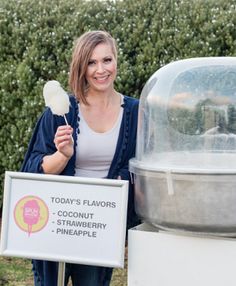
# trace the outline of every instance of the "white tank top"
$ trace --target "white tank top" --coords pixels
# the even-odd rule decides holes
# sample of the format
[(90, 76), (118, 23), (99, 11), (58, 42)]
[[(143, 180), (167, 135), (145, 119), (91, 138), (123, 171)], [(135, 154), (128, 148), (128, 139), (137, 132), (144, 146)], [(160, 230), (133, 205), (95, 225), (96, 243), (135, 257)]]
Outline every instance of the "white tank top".
[(107, 132), (101, 133), (96, 132), (90, 128), (83, 117), (81, 111), (79, 114), (80, 118), (79, 127), (80, 133), (78, 134), (76, 150), (76, 157), (75, 176), (87, 177), (98, 178), (106, 178), (114, 155), (118, 139), (120, 127), (123, 115), (123, 108), (121, 107), (118, 117), (113, 127), (109, 130)]

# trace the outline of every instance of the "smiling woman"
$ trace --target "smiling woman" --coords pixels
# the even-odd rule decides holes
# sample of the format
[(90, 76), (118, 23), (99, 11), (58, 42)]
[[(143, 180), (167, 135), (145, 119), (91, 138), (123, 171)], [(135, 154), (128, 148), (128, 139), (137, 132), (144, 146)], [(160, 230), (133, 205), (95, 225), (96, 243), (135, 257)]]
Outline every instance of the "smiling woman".
[[(138, 111), (138, 100), (119, 93), (114, 88), (117, 71), (117, 55), (116, 42), (110, 34), (104, 31), (92, 31), (84, 34), (76, 41), (74, 48), (70, 67), (69, 82), (73, 96), (70, 96), (70, 109), (66, 116), (69, 125), (65, 125), (63, 117), (52, 114), (50, 107), (46, 109), (37, 124), (22, 167), (22, 171), (26, 172), (65, 175), (96, 178), (121, 179), (129, 181), (129, 186), (127, 220), (127, 229), (136, 225), (139, 221), (134, 210), (134, 197), (133, 186), (130, 181), (130, 175), (128, 169), (128, 162), (135, 155), (136, 141), (136, 131)], [(110, 286), (112, 272), (111, 268), (90, 265), (66, 264), (65, 277), (65, 286), (71, 278), (73, 286)], [(57, 286), (57, 280), (58, 264), (54, 262), (34, 260), (33, 265), (35, 286)], [(96, 201), (91, 196), (90, 200), (77, 201), (73, 203), (96, 207), (116, 207), (109, 197), (104, 201)], [(84, 230), (81, 223), (76, 230), (78, 234), (88, 234), (90, 226), (106, 227), (102, 225), (92, 225), (88, 222)], [(68, 223), (61, 220), (61, 224)]]
[[(114, 90), (114, 83), (117, 72), (117, 59), (116, 44), (113, 38), (106, 32), (100, 32), (100, 35), (93, 35), (89, 33), (84, 34), (78, 41), (75, 48), (71, 65), (70, 76), (70, 85), (79, 101), (80, 101), (80, 111), (85, 121), (92, 130), (99, 133), (103, 133), (110, 130), (116, 122), (119, 116), (122, 99), (121, 95)], [(77, 73), (81, 69), (80, 77), (77, 77)], [(89, 44), (84, 44), (88, 42), (89, 37)]]
[(109, 44), (100, 44), (95, 47), (93, 52), (89, 61), (86, 73), (86, 77), (88, 84), (90, 87), (89, 94), (94, 90), (94, 92), (98, 92), (107, 91), (113, 92), (113, 83), (115, 79), (117, 66), (116, 60), (111, 47)]
[(116, 75), (117, 61), (117, 50), (116, 43), (109, 33), (102, 31), (95, 31), (91, 32), (88, 32), (82, 35), (77, 41), (74, 48), (70, 69), (70, 73), (69, 82), (71, 89), (79, 100), (86, 104), (87, 102), (87, 92), (90, 90), (87, 76), (90, 70), (95, 70), (102, 68), (102, 71), (98, 70), (97, 76), (101, 76), (100, 71), (103, 77), (105, 74), (103, 68), (107, 65), (112, 67), (113, 75), (110, 88), (114, 89), (113, 88), (113, 83), (115, 79)]

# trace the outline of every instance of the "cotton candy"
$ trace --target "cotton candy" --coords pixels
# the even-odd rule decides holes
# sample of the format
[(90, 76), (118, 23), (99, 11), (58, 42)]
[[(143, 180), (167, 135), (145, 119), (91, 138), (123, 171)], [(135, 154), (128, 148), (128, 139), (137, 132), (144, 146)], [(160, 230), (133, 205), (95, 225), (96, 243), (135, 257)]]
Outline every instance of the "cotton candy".
[(47, 82), (44, 86), (43, 90), (43, 94), (45, 102), (45, 105), (49, 107), (51, 110), (53, 114), (63, 116), (69, 112), (69, 109), (70, 103), (68, 95), (61, 86), (59, 82), (55, 80), (52, 80)]

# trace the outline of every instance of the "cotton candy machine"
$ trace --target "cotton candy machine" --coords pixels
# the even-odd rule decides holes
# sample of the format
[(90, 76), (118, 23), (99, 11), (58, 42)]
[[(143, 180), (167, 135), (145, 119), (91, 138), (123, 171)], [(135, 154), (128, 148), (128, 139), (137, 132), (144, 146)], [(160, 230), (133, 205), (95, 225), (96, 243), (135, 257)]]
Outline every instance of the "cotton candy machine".
[(135, 202), (137, 214), (145, 221), (165, 230), (196, 232), (223, 236), (236, 236), (236, 57), (219, 57), (215, 58), (199, 58), (183, 60), (171, 63), (158, 70), (147, 82), (142, 92), (140, 100), (136, 157), (130, 160), (129, 168), (135, 179)]

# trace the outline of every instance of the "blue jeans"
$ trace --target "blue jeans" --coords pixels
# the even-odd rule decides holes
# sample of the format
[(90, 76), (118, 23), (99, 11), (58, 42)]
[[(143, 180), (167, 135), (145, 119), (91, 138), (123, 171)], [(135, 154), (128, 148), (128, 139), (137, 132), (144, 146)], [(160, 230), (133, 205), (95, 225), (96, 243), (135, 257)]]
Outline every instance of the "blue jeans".
[[(66, 264), (65, 271), (65, 281), (64, 285), (66, 286), (68, 284), (69, 278), (71, 278), (73, 286), (109, 286), (111, 281), (112, 273), (112, 268), (105, 267), (93, 266), (74, 264)], [(37, 286), (57, 286), (58, 263), (54, 262), (35, 260), (33, 260), (34, 285)]]

